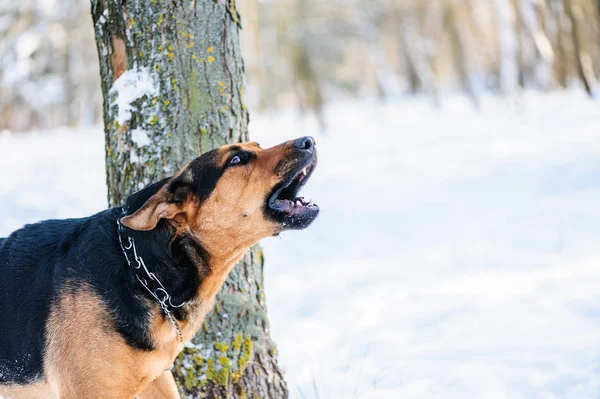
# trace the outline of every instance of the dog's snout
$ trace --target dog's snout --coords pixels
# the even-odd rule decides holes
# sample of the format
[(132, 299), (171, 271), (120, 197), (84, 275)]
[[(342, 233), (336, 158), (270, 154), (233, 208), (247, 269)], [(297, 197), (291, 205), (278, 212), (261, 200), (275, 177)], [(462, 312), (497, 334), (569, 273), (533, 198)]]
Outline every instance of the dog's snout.
[(312, 137), (308, 136), (307, 136), (297, 139), (293, 144), (295, 148), (300, 150), (305, 151), (313, 152), (315, 147), (315, 141)]

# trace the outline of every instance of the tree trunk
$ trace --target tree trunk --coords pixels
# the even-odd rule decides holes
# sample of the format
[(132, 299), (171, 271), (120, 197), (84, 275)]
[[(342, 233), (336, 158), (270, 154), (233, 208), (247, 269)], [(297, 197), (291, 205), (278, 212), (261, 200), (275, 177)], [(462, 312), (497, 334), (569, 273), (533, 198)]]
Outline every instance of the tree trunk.
[[(106, 139), (106, 164), (109, 205), (120, 205), (126, 196), (151, 183), (172, 174), (201, 153), (223, 144), (248, 140), (248, 113), (243, 101), (243, 65), (239, 42), (240, 18), (233, 0), (203, 0), (128, 2), (124, 0), (92, 0), (92, 13), (99, 56), (104, 104), (104, 120)], [(207, 318), (202, 329), (179, 357), (174, 372), (182, 397), (231, 398), (287, 398), (286, 385), (277, 363), (274, 343), (270, 339), (263, 285), (263, 256), (259, 247), (254, 247), (231, 274), (218, 298), (216, 308)]]
[(518, 51), (517, 28), (514, 4), (511, 0), (494, 0), (495, 14), (498, 45), (498, 86), (501, 93), (506, 95), (514, 93), (517, 91), (519, 84)]
[(294, 38), (290, 42), (291, 63), (295, 81), (294, 83), (299, 106), (302, 109), (309, 109), (313, 111), (318, 121), (320, 128), (323, 132), (326, 128), (324, 113), (324, 100), (322, 92), (322, 85), (320, 81), (320, 77), (315, 68), (315, 58), (311, 53), (309, 46), (309, 42), (307, 28), (309, 25), (309, 5), (307, 0), (295, 0), (295, 15), (296, 23), (304, 28), (298, 38)]
[(556, 2), (550, 4), (556, 23), (555, 43), (556, 51), (556, 56), (554, 64), (554, 72), (559, 85), (563, 88), (567, 88), (568, 84), (569, 70), (568, 64), (569, 56), (566, 44), (566, 39), (565, 35), (567, 30), (565, 26), (566, 24), (565, 18), (562, 7), (562, 2), (560, 8)]
[(451, 0), (446, 3), (446, 21), (449, 32), (454, 60), (463, 88), (471, 100), (475, 107), (479, 107), (479, 100), (471, 75), (471, 61), (469, 51), (469, 45), (465, 26), (468, 25), (461, 21), (458, 8), (459, 4), (456, 0)]
[(594, 96), (594, 88), (595, 78), (593, 75), (593, 70), (590, 66), (589, 56), (583, 47), (581, 35), (579, 27), (579, 23), (582, 16), (582, 12), (579, 8), (577, 14), (574, 8), (573, 0), (563, 0), (565, 11), (571, 23), (571, 36), (573, 43), (574, 53), (578, 76), (583, 84), (587, 94), (592, 97)]
[(423, 45), (424, 41), (420, 34), (418, 22), (416, 16), (405, 10), (400, 10), (398, 7), (397, 12), (399, 16), (398, 33), (404, 51), (409, 71), (414, 72), (418, 83), (418, 87), (430, 95), (437, 106), (441, 105), (440, 94), (436, 74), (431, 62), (423, 49)]

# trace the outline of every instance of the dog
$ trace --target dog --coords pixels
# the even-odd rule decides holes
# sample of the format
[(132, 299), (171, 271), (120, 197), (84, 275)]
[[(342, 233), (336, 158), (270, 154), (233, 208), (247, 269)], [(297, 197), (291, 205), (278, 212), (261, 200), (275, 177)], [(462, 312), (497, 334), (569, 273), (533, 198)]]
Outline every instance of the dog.
[(291, 229), (302, 229), (310, 225), (319, 213), (319, 206), (296, 195), (314, 171), (317, 160), (315, 141), (310, 137), (302, 137), (265, 150), (256, 143), (233, 144), (214, 149), (193, 160), (175, 175), (150, 185), (128, 197), (125, 204), (82, 219), (50, 220), (26, 226), (0, 241), (0, 395), (9, 398), (111, 399), (136, 398), (180, 398), (170, 368), (178, 354), (200, 328), (228, 274), (249, 248), (261, 239)]

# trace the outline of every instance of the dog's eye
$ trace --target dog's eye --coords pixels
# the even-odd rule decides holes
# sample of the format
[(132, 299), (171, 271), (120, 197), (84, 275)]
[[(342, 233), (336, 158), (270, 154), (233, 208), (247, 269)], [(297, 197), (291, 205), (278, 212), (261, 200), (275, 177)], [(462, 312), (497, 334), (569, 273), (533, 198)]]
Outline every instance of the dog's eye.
[(227, 164), (227, 166), (234, 166), (243, 165), (248, 163), (252, 157), (252, 153), (245, 151), (240, 151), (231, 157)]
[(242, 160), (241, 160), (240, 156), (237, 155), (233, 157), (229, 162), (230, 165), (233, 165), (241, 163)]

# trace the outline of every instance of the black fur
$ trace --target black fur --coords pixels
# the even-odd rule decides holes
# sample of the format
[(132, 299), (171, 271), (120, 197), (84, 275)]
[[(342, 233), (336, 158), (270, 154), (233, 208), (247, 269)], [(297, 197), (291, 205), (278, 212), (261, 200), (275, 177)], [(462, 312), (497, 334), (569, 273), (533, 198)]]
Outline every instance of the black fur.
[[(113, 328), (121, 334), (130, 346), (143, 350), (152, 350), (153, 344), (148, 327), (150, 307), (157, 307), (156, 301), (140, 284), (135, 275), (136, 271), (128, 265), (118, 242), (117, 219), (125, 214), (132, 214), (170, 181), (163, 179), (130, 196), (123, 207), (109, 209), (87, 218), (63, 220), (50, 220), (26, 226), (5, 238), (0, 238), (0, 384), (23, 384), (33, 382), (43, 377), (43, 354), (46, 336), (46, 324), (52, 304), (64, 293), (79, 286), (91, 287), (101, 298), (114, 316)], [(138, 254), (142, 256), (148, 268), (158, 276), (173, 297), (173, 305), (193, 300), (207, 271), (209, 256), (198, 242), (186, 235), (174, 237), (174, 230), (166, 221), (160, 221), (156, 229), (144, 232), (124, 228), (123, 235), (134, 238)], [(191, 190), (203, 199), (209, 196), (225, 168), (216, 165), (218, 152), (212, 151), (190, 163), (192, 182), (177, 178), (172, 180), (166, 188), (175, 200), (183, 200)], [(185, 308), (172, 309), (175, 317), (182, 320), (188, 315)]]
[(169, 192), (177, 196), (179, 200), (185, 199), (187, 192), (181, 188), (188, 188), (197, 195), (201, 201), (205, 200), (212, 192), (223, 173), (226, 166), (219, 166), (218, 163), (219, 154), (218, 150), (211, 150), (200, 157), (195, 159), (188, 165), (188, 169), (193, 171), (191, 175), (191, 180), (185, 173), (173, 181), (168, 188)]

